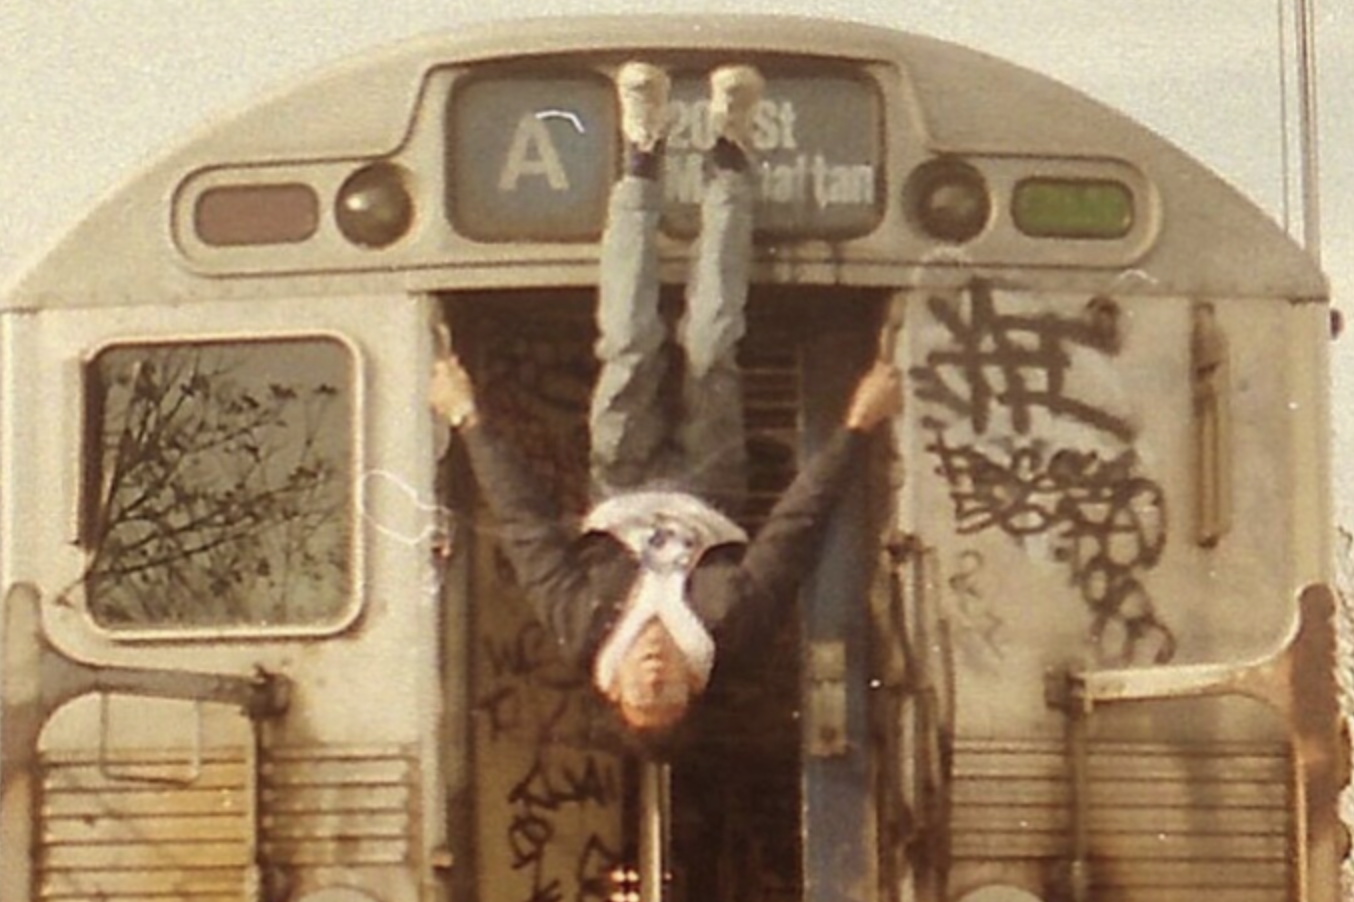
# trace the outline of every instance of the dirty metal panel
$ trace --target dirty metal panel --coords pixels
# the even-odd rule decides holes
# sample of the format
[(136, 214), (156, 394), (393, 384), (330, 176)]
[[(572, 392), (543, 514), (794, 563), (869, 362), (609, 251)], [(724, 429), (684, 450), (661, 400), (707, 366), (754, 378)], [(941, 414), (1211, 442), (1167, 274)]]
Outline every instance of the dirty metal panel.
[(1294, 508), (1311, 472), (1302, 438), (1315, 414), (1296, 354), (1304, 326), (1286, 305), (1261, 300), (1124, 297), (1015, 289), (976, 279), (960, 289), (920, 290), (910, 296), (904, 340), (908, 343), (907, 517), (922, 549), (915, 601), (946, 627), (943, 665), (936, 671), (955, 743), (952, 840), (954, 886), (983, 885), (999, 864), (1033, 892), (1045, 892), (1052, 873), (1088, 872), (1094, 898), (1155, 899), (1155, 891), (1226, 886), (1246, 899), (1275, 898), (1293, 883), (1292, 769), (1283, 721), (1258, 704), (1222, 699), (1098, 708), (1086, 720), (1090, 740), (1086, 785), (1079, 798), (1068, 775), (1075, 759), (1064, 713), (1046, 702), (1047, 675), (1074, 662), (1091, 670), (1243, 661), (1271, 653), (1294, 627), (1297, 597), (1318, 539), (1300, 531)]
[(252, 865), (250, 805), (244, 751), (223, 749), (203, 751), (198, 778), (191, 782), (145, 782), (149, 777), (165, 775), (167, 767), (182, 768), (188, 752), (155, 750), (106, 752), (101, 762), (97, 751), (55, 751), (44, 755), (37, 862), (42, 899), (131, 899), (165, 897), (207, 902), (240, 902), (244, 899), (247, 869)]
[[(1224, 743), (1193, 745), (1150, 742), (1107, 741), (1094, 743), (1090, 751), (1088, 820), (1093, 885), (1109, 899), (1157, 899), (1157, 890), (1182, 891), (1214, 885), (1249, 892), (1286, 887), (1291, 879), (1291, 853), (1295, 827), (1292, 812), (1292, 759), (1283, 743)], [(1073, 826), (1071, 782), (1061, 744), (1049, 742), (990, 742), (966, 740), (956, 746), (951, 799), (954, 870), (960, 881), (998, 861), (1037, 860), (1053, 866), (1065, 859)]]
[[(497, 554), (487, 511), (475, 515), (470, 688), (474, 812), (466, 858), (473, 862), (476, 885), (491, 888), (494, 900), (602, 897), (610, 886), (610, 875), (629, 850), (622, 823), (626, 812), (625, 766), (610, 717), (589, 690), (587, 675), (564, 661)], [(581, 512), (587, 497), (586, 409), (595, 365), (591, 350), (594, 333), (583, 295), (501, 299), (491, 309), (475, 307), (476, 318), (458, 317), (458, 340), (472, 338), (477, 383), (496, 387), (483, 398), (491, 417), (565, 511)]]
[(419, 820), (418, 761), (414, 750), (397, 747), (290, 746), (270, 749), (262, 780), (262, 847), (266, 861), (286, 867), (339, 865), (349, 867), (402, 865), (414, 861)]
[(625, 847), (621, 819), (625, 802), (623, 761), (613, 752), (597, 747), (591, 735), (595, 706), (579, 676), (563, 666), (540, 628), (514, 597), (516, 593), (491, 575), (495, 568), (489, 554), (481, 553), (479, 567), (482, 578), (476, 627), (478, 642), (490, 653), (481, 656), (476, 684), (479, 710), (475, 721), (478, 873), (481, 885), (494, 887), (495, 899), (536, 899), (553, 887), (573, 897), (592, 887), (606, 887), (610, 872), (621, 863)]
[(186, 902), (243, 902), (249, 898), (243, 892), (240, 871), (234, 868), (222, 869), (196, 868), (189, 874), (179, 871), (134, 870), (94, 874), (71, 872), (58, 872), (48, 875), (42, 885), (40, 898), (46, 902), (83, 902), (94, 899), (104, 902), (122, 902), (126, 900), (172, 900)]

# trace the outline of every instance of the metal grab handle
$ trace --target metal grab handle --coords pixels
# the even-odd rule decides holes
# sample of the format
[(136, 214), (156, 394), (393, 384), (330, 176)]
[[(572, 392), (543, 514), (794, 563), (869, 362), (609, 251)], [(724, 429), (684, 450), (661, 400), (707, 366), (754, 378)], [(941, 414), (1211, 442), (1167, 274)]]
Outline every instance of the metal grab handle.
[(668, 839), (670, 824), (670, 770), (668, 764), (646, 759), (640, 766), (641, 791), (640, 796), (640, 898), (645, 902), (662, 902), (667, 869)]
[(1231, 528), (1232, 512), (1232, 455), (1230, 349), (1226, 334), (1218, 322), (1216, 310), (1212, 304), (1195, 304), (1191, 348), (1192, 388), (1195, 438), (1195, 489), (1196, 541), (1201, 547), (1214, 548)]
[[(227, 704), (239, 708), (254, 726), (255, 749), (251, 751), (256, 795), (260, 791), (257, 773), (263, 723), (283, 716), (289, 708), (291, 683), (285, 676), (260, 671), (252, 676), (245, 676), (103, 666), (73, 659), (55, 646), (45, 633), (41, 618), (42, 593), (29, 582), (9, 585), (3, 600), (0, 669), (0, 762), (0, 817), (10, 830), (5, 844), (16, 849), (33, 850), (36, 817), (38, 742), (43, 727), (53, 713), (71, 700), (90, 693), (113, 694)], [(0, 875), (0, 900), (32, 898), (34, 877), (30, 854), (19, 854), (8, 860)], [(246, 892), (250, 899), (268, 898), (265, 869), (256, 849)], [(255, 818), (260, 807), (254, 802)]]
[(882, 324), (879, 331), (878, 354), (878, 360), (887, 363), (895, 360), (899, 338), (904, 322), (907, 299), (906, 293), (899, 292), (894, 294), (890, 301)]
[[(1066, 671), (1049, 675), (1048, 702), (1069, 716), (1069, 744), (1086, 742), (1079, 730), (1097, 706), (1110, 703), (1232, 695), (1241, 695), (1260, 700), (1276, 710), (1289, 725), (1296, 767), (1295, 803), (1302, 812), (1295, 849), (1294, 896), (1307, 902), (1338, 902), (1339, 880), (1313, 880), (1310, 875), (1319, 868), (1322, 874), (1336, 875), (1350, 839), (1338, 815), (1339, 795), (1350, 779), (1349, 747), (1339, 708), (1336, 676), (1335, 593), (1326, 584), (1313, 584), (1304, 588), (1298, 598), (1299, 616), (1289, 637), (1271, 654), (1248, 662), (1096, 671)], [(1086, 807), (1084, 788), (1074, 785), (1074, 817)]]
[(190, 758), (186, 763), (188, 770), (187, 776), (178, 777), (165, 775), (139, 774), (130, 769), (118, 768), (111, 760), (109, 741), (110, 727), (110, 705), (112, 693), (100, 693), (99, 743), (97, 765), (100, 775), (112, 782), (189, 787), (201, 778), (203, 770), (203, 719), (201, 702), (194, 703), (194, 739)]

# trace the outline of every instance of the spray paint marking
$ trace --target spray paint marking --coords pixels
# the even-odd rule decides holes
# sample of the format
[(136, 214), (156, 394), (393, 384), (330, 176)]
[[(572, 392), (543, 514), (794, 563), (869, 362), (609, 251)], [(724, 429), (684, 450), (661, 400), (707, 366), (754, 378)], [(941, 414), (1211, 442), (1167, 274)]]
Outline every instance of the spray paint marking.
[[(944, 413), (921, 418), (934, 437), (927, 446), (949, 488), (958, 533), (966, 536), (997, 529), (1018, 542), (1039, 535), (1052, 539), (1055, 557), (1069, 567), (1069, 578), (1092, 614), (1091, 639), (1102, 663), (1165, 662), (1174, 655), (1176, 639), (1158, 616), (1143, 578), (1160, 562), (1167, 536), (1167, 504), (1162, 486), (1140, 473), (1137, 453), (1131, 446), (1136, 431), (1128, 420), (1068, 394), (1074, 345), (1114, 356), (1122, 347), (1117, 306), (1106, 298), (1093, 299), (1078, 318), (1046, 313), (1015, 315), (998, 312), (990, 284), (977, 280), (970, 286), (967, 319), (959, 300), (931, 297), (927, 307), (944, 329), (949, 341), (927, 353), (925, 365), (912, 368), (916, 396)], [(1112, 455), (1071, 447), (1053, 449), (1033, 433), (1035, 410), (1087, 427), (1128, 447)], [(954, 441), (948, 433), (956, 426), (967, 426), (974, 439)]]
[[(1057, 416), (1083, 423), (1126, 442), (1132, 439), (1135, 431), (1126, 420), (1066, 395), (1066, 378), (1071, 365), (1068, 344), (1079, 345), (1109, 354), (1118, 353), (1119, 337), (1116, 309), (1109, 303), (1091, 303), (1082, 319), (1061, 318), (1051, 314), (1028, 316), (997, 313), (991, 289), (987, 283), (975, 281), (970, 291), (970, 310), (967, 322), (956, 303), (937, 297), (929, 298), (928, 309), (950, 334), (951, 345), (928, 353), (925, 366), (911, 369), (918, 397), (969, 421), (977, 435), (988, 433), (996, 407), (1009, 411), (1016, 434), (1030, 434), (1033, 409), (1042, 408)], [(923, 424), (934, 427), (943, 424), (929, 417)]]

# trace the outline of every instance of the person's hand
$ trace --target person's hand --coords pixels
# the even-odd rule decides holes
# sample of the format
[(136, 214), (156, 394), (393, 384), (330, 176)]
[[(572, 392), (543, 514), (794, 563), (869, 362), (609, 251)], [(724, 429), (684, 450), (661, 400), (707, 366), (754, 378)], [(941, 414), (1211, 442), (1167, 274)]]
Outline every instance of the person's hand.
[(854, 431), (870, 432), (881, 423), (900, 414), (903, 408), (902, 376), (897, 367), (891, 363), (877, 362), (862, 378), (856, 388), (847, 411), (845, 426)]
[(477, 424), (478, 419), (474, 388), (468, 374), (456, 356), (449, 354), (435, 361), (429, 391), (429, 400), (433, 410), (455, 429), (467, 428)]

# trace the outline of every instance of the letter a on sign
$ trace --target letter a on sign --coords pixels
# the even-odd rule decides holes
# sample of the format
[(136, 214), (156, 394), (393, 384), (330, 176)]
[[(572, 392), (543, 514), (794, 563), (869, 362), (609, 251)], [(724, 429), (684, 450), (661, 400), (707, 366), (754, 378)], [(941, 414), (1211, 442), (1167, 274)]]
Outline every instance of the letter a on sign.
[(499, 192), (516, 192), (523, 177), (544, 177), (551, 190), (561, 192), (569, 190), (570, 184), (559, 154), (546, 123), (532, 114), (525, 114), (519, 121), (498, 180)]

